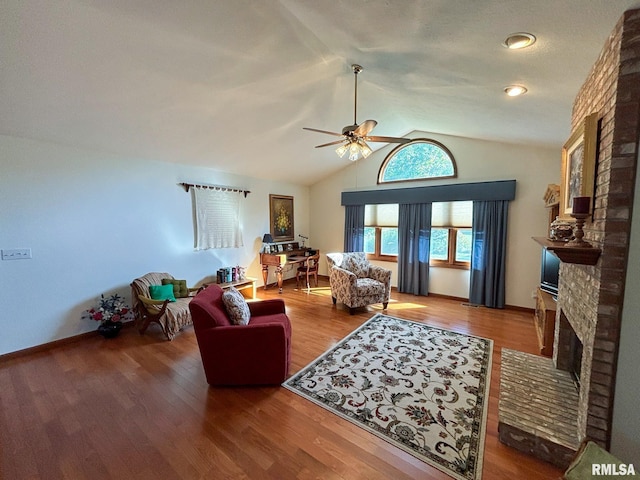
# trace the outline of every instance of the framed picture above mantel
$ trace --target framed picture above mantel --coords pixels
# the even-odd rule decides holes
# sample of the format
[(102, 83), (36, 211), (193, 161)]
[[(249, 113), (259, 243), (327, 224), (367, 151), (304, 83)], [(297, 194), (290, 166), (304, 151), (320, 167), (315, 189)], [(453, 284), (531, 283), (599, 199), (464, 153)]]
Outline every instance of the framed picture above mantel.
[(274, 242), (285, 242), (294, 240), (294, 197), (290, 196), (269, 194), (270, 206), (270, 231)]
[(593, 205), (597, 150), (598, 114), (594, 113), (586, 117), (571, 135), (563, 147), (562, 152), (562, 161), (560, 191), (560, 218), (571, 220), (571, 216), (574, 197), (591, 197), (591, 203), (588, 213), (592, 213)]

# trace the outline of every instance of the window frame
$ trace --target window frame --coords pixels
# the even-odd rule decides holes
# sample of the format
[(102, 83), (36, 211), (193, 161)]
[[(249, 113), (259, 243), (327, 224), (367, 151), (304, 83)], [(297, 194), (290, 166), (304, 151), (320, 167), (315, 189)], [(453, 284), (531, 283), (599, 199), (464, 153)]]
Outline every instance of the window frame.
[(447, 260), (437, 260), (430, 257), (430, 261), (429, 263), (431, 267), (449, 268), (470, 270), (470, 261), (457, 261), (455, 258), (457, 243), (457, 234), (459, 230), (471, 230), (471, 227), (462, 227), (441, 226), (437, 227), (432, 227), (432, 231), (435, 229), (448, 230), (448, 256)]
[[(433, 227), (432, 230), (439, 229), (448, 231), (448, 258), (445, 260), (438, 260), (430, 258), (429, 263), (431, 267), (460, 269), (470, 270), (470, 261), (459, 261), (455, 259), (455, 255), (457, 244), (457, 234), (459, 230), (471, 230), (471, 227)], [(397, 227), (389, 227), (365, 226), (365, 228), (370, 228), (374, 229), (375, 235), (375, 244), (374, 253), (366, 253), (367, 259), (372, 260), (398, 263), (398, 255), (385, 255), (381, 253), (381, 237), (383, 228), (399, 228)]]
[[(437, 180), (457, 178), (457, 165), (454, 157), (450, 150), (444, 145), (436, 140), (425, 138), (416, 138), (407, 143), (398, 145), (386, 156), (379, 169), (377, 180), (377, 184), (403, 183), (430, 180)], [(399, 152), (405, 148), (422, 143), (432, 144), (442, 150), (450, 159), (453, 169), (453, 174), (444, 176), (422, 177), (397, 180), (385, 180), (383, 179), (385, 171), (388, 165)]]
[(385, 255), (381, 253), (381, 247), (382, 243), (381, 239), (382, 235), (382, 229), (386, 228), (399, 230), (397, 226), (394, 227), (390, 226), (383, 227), (372, 225), (365, 225), (365, 228), (370, 228), (374, 229), (375, 233), (375, 242), (374, 253), (366, 253), (366, 259), (371, 260), (382, 261), (396, 263), (398, 262), (398, 255)]

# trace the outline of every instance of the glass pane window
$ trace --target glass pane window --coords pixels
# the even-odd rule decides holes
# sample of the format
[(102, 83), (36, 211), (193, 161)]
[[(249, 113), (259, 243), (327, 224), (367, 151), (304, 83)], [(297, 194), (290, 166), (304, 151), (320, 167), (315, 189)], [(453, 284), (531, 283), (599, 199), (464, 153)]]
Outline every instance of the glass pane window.
[(458, 176), (454, 158), (450, 151), (442, 144), (434, 140), (428, 139), (415, 139), (410, 142), (399, 146), (393, 149), (384, 160), (379, 172), (378, 183), (382, 183), (435, 178), (452, 178)]
[(432, 228), (430, 240), (430, 258), (433, 260), (438, 260), (447, 261), (449, 252), (449, 229), (443, 228)]
[(376, 232), (374, 227), (365, 227), (364, 232), (364, 252), (368, 254), (375, 254)]
[(398, 228), (381, 228), (380, 254), (383, 255), (398, 256)]
[(472, 237), (472, 233), (471, 229), (458, 229), (456, 233), (456, 241), (455, 262), (470, 262), (471, 260)]
[(398, 216), (399, 204), (375, 204), (375, 205), (365, 205), (365, 216), (364, 249), (369, 259), (396, 262), (398, 254)]
[(430, 248), (430, 262), (431, 266), (468, 269), (470, 265), (472, 245), (472, 232), (470, 228), (443, 227), (432, 227), (431, 231)]

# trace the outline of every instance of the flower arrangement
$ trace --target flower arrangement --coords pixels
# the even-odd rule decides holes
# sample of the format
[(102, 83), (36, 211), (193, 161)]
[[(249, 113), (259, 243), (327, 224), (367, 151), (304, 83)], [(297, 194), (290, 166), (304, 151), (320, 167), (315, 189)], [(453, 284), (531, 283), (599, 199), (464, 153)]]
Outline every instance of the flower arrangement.
[(131, 310), (125, 303), (123, 297), (117, 294), (106, 297), (101, 294), (97, 308), (92, 308), (86, 311), (85, 315), (90, 318), (101, 323), (110, 322), (116, 323), (129, 318), (131, 314)]
[(290, 216), (285, 207), (283, 205), (277, 215), (275, 221), (275, 230), (281, 234), (285, 234), (291, 226), (291, 221)]

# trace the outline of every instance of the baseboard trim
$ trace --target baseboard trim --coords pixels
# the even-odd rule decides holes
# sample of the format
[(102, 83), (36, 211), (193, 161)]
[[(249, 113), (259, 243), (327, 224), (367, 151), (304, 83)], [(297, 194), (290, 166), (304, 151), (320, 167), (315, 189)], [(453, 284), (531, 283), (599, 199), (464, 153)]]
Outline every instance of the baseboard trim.
[[(31, 347), (0, 355), (0, 361), (5, 361), (50, 350), (54, 348), (77, 342), (88, 338), (95, 337), (99, 333), (95, 330), (64, 338)], [(128, 328), (134, 325), (135, 321), (133, 321), (123, 323), (123, 328)]]
[(532, 316), (535, 312), (535, 308), (524, 307), (518, 306), (506, 305), (505, 308), (511, 310), (518, 311), (526, 313), (530, 313)]
[[(470, 302), (468, 298), (446, 295), (442, 294), (430, 293), (426, 297), (431, 297), (445, 299), (466, 303)], [(518, 311), (526, 313), (534, 314), (536, 311), (532, 308), (510, 305), (505, 305), (504, 309)], [(487, 308), (483, 305), (471, 305), (469, 306)], [(391, 290), (397, 292), (397, 287), (391, 287)]]
[(427, 297), (431, 297), (445, 299), (463, 302), (464, 303), (468, 302), (469, 300), (468, 298), (453, 296), (441, 294), (431, 293), (429, 293)]

